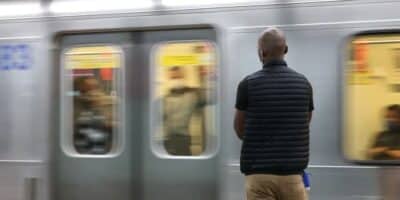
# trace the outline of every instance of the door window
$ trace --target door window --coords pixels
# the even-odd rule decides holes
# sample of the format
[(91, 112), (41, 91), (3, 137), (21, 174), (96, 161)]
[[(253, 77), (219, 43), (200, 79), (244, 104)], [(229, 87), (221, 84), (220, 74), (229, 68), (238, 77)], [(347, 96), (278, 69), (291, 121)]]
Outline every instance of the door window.
[(64, 152), (70, 155), (107, 155), (114, 154), (122, 147), (121, 114), (122, 80), (123, 56), (120, 48), (113, 46), (84, 46), (71, 48), (63, 53), (63, 63), (62, 78), (63, 82), (62, 99), (62, 127), (61, 142)]
[(183, 42), (170, 42), (159, 44), (155, 49), (153, 60), (154, 65), (153, 92), (154, 106), (153, 113), (155, 117), (153, 132), (153, 146), (156, 154), (163, 156), (194, 157), (208, 155), (215, 151), (217, 142), (216, 140), (217, 76), (216, 48), (211, 42), (203, 41), (185, 41)]

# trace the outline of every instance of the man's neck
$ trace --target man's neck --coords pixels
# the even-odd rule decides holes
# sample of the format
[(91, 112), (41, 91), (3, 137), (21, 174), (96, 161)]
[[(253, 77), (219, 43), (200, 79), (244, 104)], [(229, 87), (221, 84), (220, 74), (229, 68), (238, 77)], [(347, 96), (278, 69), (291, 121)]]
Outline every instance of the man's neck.
[(263, 65), (264, 65), (272, 61), (278, 61), (276, 60), (280, 61), (285, 59), (284, 58), (283, 56), (281, 57), (275, 57), (265, 58), (263, 61)]

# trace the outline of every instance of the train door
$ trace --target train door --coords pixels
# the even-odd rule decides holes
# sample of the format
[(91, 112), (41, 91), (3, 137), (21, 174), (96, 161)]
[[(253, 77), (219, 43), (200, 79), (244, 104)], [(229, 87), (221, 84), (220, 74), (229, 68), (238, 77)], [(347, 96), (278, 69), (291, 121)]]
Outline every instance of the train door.
[[(140, 33), (141, 42), (140, 47), (145, 55), (152, 59), (145, 59), (145, 66), (150, 66), (149, 76), (150, 80), (145, 82), (150, 83), (150, 95), (144, 95), (151, 98), (150, 112), (142, 112), (151, 115), (142, 119), (151, 119), (146, 127), (150, 128), (145, 132), (151, 133), (150, 137), (144, 137), (144, 144), (152, 144), (144, 150), (143, 170), (145, 199), (189, 199), (194, 200), (217, 199), (217, 160), (216, 155), (218, 144), (216, 121), (217, 107), (217, 89), (216, 78), (217, 70), (215, 38), (215, 32), (211, 29), (198, 29), (194, 30), (177, 30), (144, 32)], [(189, 123), (187, 115), (192, 115)]]
[(127, 100), (131, 94), (126, 89), (125, 74), (134, 66), (131, 57), (133, 53), (131, 35), (127, 33), (106, 33), (104, 34), (88, 34), (63, 36), (60, 40), (60, 104), (59, 133), (56, 139), (55, 170), (55, 199), (62, 200), (99, 199), (97, 200), (114, 199), (126, 200), (132, 199), (136, 189), (134, 180), (139, 180), (138, 175), (140, 171), (138, 163), (140, 163), (140, 145), (141, 134), (128, 129), (126, 121), (135, 121), (128, 116), (123, 114), (132, 109), (131, 102)]
[(216, 131), (217, 108), (216, 59), (215, 32), (211, 29), (181, 29), (169, 30), (142, 31), (64, 35), (60, 37), (60, 104), (59, 133), (56, 139), (55, 168), (55, 199), (75, 200), (92, 199), (101, 200), (116, 199), (120, 200), (143, 199), (217, 199), (217, 161), (216, 154), (218, 143)]

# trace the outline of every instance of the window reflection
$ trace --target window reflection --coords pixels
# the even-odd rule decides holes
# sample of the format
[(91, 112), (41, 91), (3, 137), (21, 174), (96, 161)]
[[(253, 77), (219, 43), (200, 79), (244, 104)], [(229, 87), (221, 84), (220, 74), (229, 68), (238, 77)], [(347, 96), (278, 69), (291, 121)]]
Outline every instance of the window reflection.
[(160, 106), (159, 113), (160, 118), (158, 135), (161, 135), (161, 144), (167, 154), (177, 156), (185, 156), (200, 155), (204, 153), (207, 149), (210, 136), (214, 134), (215, 129), (210, 120), (214, 121), (216, 92), (215, 87), (215, 52), (214, 48), (210, 43), (202, 42), (186, 42), (182, 43), (169, 43), (161, 45), (157, 51), (157, 62), (158, 78), (156, 93)]
[(67, 99), (72, 97), (72, 109), (65, 111), (73, 112), (72, 116), (72, 133), (68, 133), (72, 135), (72, 141), (73, 151), (79, 154), (108, 154), (113, 150), (116, 142), (119, 121), (117, 113), (118, 109), (119, 82), (120, 77), (119, 70), (120, 57), (119, 52), (110, 47), (81, 47), (70, 50), (66, 55), (66, 68), (73, 86), (66, 93), (74, 95), (67, 95)]

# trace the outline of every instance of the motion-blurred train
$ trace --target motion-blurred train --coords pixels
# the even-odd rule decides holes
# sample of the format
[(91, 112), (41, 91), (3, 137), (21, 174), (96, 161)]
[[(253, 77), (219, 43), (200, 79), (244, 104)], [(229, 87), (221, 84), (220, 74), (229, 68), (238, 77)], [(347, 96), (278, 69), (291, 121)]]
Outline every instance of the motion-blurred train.
[[(244, 200), (243, 185), (244, 176), (239, 172), (239, 158), (241, 143), (235, 136), (232, 125), (237, 83), (248, 74), (261, 68), (257, 55), (257, 39), (261, 31), (270, 26), (281, 28), (286, 34), (289, 48), (287, 60), (291, 67), (306, 75), (313, 85), (315, 108), (311, 130), (311, 157), (308, 171), (311, 175), (310, 199), (337, 200), (382, 199), (380, 177), (381, 162), (369, 160), (366, 152), (376, 136), (383, 129), (382, 110), (386, 105), (400, 102), (396, 89), (400, 81), (400, 2), (395, 0), (236, 0), (194, 1), (172, 0), (116, 0), (112, 1), (92, 0), (49, 0), (13, 1), (0, 1), (0, 200), (133, 200)], [(170, 131), (185, 132), (186, 136), (167, 140)]]

